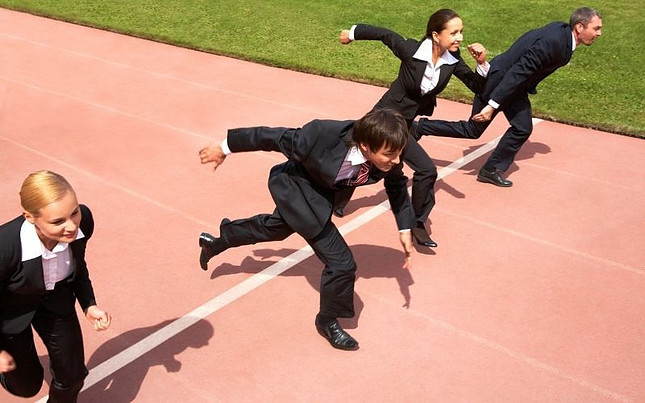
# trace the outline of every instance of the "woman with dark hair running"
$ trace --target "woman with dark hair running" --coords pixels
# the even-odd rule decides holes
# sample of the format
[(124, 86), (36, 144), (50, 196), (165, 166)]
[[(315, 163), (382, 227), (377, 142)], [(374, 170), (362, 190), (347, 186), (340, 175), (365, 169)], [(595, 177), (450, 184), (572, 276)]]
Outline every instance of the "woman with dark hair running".
[[(342, 30), (339, 40), (343, 44), (348, 44), (355, 40), (381, 40), (401, 61), (398, 76), (391, 84), (389, 89), (376, 104), (374, 109), (387, 108), (393, 109), (402, 114), (410, 127), (416, 117), (422, 115), (431, 116), (436, 105), (436, 97), (445, 88), (453, 74), (475, 93), (481, 92), (485, 85), (488, 66), (486, 59), (486, 50), (480, 43), (474, 43), (468, 46), (469, 52), (477, 62), (477, 74), (460, 58), (459, 48), (463, 38), (463, 22), (455, 10), (441, 9), (431, 15), (428, 22), (425, 36), (421, 40), (407, 39), (389, 29), (362, 24), (355, 25), (349, 30)], [(417, 243), (423, 246), (436, 247), (437, 245), (430, 237), (425, 227), (425, 223), (435, 203), (434, 187), (437, 177), (437, 169), (430, 157), (417, 143), (415, 137), (411, 136), (409, 143), (402, 155), (402, 159), (414, 172), (411, 198), (415, 213), (416, 224), (412, 232)], [(351, 197), (354, 189), (347, 189), (336, 202), (334, 214), (341, 217), (344, 213), (343, 209)]]

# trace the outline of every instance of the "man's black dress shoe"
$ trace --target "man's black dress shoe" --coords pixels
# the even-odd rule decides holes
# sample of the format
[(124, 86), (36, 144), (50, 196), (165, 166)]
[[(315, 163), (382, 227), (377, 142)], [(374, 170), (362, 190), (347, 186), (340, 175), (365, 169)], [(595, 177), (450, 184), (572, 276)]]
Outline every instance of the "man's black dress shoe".
[(437, 247), (437, 243), (431, 239), (425, 228), (425, 227), (422, 223), (418, 223), (416, 227), (411, 230), (413, 236), (418, 244), (422, 246), (433, 247)]
[[(228, 245), (223, 237), (217, 238), (208, 233), (200, 233), (199, 241), (199, 245), (201, 249), (199, 263), (200, 261), (200, 267), (205, 271), (208, 269), (207, 264), (210, 259), (227, 249)], [(220, 234), (222, 234), (222, 227), (232, 222), (228, 218), (224, 218), (220, 224)]]
[(490, 183), (502, 187), (510, 187), (513, 185), (512, 181), (506, 179), (502, 177), (500, 173), (496, 170), (492, 172), (485, 169), (481, 168), (477, 176), (477, 180), (481, 182)]
[(335, 348), (343, 350), (357, 350), (359, 347), (358, 342), (346, 332), (342, 329), (337, 320), (334, 319), (333, 321), (326, 324), (322, 324), (316, 319), (316, 328), (319, 334), (329, 341), (330, 344)]
[(419, 130), (419, 126), (423, 121), (428, 119), (422, 118), (417, 122), (418, 121), (413, 121), (411, 126), (409, 130), (412, 136), (418, 141), (420, 140), (422, 136)]
[(201, 269), (205, 271), (209, 268), (207, 265), (209, 260), (217, 254), (213, 251), (216, 240), (213, 236), (207, 233), (201, 233), (199, 239), (199, 245), (201, 249), (199, 261)]
[(344, 208), (342, 207), (334, 207), (333, 211), (332, 211), (335, 216), (340, 218), (344, 217)]

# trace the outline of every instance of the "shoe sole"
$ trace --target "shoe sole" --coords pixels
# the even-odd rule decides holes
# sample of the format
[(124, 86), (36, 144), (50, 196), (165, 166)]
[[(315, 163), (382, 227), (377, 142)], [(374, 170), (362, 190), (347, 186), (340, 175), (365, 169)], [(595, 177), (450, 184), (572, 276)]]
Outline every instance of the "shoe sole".
[(421, 246), (434, 248), (438, 246), (436, 243), (428, 243), (422, 242), (417, 240), (416, 243)]

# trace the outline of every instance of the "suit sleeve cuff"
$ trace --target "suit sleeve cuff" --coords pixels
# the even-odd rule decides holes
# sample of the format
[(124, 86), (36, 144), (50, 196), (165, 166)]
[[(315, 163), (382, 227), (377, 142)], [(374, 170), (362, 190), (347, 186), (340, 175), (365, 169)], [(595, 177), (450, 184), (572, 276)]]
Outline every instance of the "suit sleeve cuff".
[(476, 68), (477, 73), (481, 76), (483, 77), (487, 77), (490, 68), (490, 64), (486, 61), (482, 64), (478, 64)]
[(355, 39), (354, 33), (357, 26), (358, 25), (353, 25), (350, 30), (349, 33), (349, 39), (352, 41), (356, 40)]
[(224, 139), (221, 144), (221, 148), (224, 154), (227, 155), (231, 154), (232, 152), (228, 146), (228, 144), (227, 139)]

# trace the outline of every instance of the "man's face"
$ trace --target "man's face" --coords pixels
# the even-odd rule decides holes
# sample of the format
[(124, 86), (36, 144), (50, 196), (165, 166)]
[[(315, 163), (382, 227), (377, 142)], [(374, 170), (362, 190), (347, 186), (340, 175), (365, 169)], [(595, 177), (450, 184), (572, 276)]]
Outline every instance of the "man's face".
[(362, 144), (359, 144), (359, 147), (365, 157), (377, 168), (381, 171), (387, 172), (400, 163), (400, 155), (402, 150), (394, 151), (384, 146), (379, 150), (375, 152), (371, 151), (370, 148)]
[(575, 29), (577, 40), (577, 44), (583, 44), (589, 46), (593, 43), (596, 38), (602, 34), (602, 21), (598, 16), (594, 16), (587, 25), (585, 28), (582, 24), (576, 24)]

